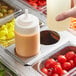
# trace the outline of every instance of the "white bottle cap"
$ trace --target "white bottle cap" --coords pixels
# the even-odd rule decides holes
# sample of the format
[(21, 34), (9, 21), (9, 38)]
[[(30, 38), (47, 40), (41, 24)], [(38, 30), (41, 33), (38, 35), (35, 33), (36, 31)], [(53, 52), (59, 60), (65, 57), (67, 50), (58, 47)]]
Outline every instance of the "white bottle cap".
[(21, 15), (16, 18), (15, 27), (15, 31), (21, 34), (32, 34), (36, 32), (38, 32), (39, 24), (39, 19), (35, 16), (31, 14), (28, 14), (28, 9), (25, 9), (25, 13)]

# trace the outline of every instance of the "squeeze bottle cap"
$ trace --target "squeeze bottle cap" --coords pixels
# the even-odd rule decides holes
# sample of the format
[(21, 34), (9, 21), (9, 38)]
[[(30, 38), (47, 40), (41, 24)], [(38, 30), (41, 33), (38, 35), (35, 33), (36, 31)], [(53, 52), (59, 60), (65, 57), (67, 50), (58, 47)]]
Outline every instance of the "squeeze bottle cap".
[(16, 18), (15, 26), (15, 30), (19, 33), (24, 34), (31, 34), (37, 32), (37, 31), (39, 27), (39, 19), (35, 16), (31, 14), (28, 14), (28, 9), (25, 9), (25, 13), (21, 15)]

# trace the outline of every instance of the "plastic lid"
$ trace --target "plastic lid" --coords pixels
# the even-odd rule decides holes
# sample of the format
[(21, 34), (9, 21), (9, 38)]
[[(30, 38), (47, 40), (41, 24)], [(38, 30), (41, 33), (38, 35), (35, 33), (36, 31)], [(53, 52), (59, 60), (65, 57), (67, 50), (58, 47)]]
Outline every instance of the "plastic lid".
[(16, 18), (15, 28), (16, 32), (23, 34), (31, 34), (37, 32), (39, 27), (39, 19), (35, 16), (31, 14), (28, 14), (28, 9), (25, 9), (25, 13), (21, 15)]

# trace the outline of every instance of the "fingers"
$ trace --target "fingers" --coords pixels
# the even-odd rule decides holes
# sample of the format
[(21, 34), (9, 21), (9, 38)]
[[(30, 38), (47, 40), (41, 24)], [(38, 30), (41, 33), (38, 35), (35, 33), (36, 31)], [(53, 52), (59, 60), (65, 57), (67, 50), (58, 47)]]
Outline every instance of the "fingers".
[(61, 21), (67, 18), (66, 12), (60, 14), (56, 17), (56, 21)]
[(56, 17), (56, 21), (61, 21), (69, 17), (76, 17), (76, 7), (73, 8), (60, 14)]

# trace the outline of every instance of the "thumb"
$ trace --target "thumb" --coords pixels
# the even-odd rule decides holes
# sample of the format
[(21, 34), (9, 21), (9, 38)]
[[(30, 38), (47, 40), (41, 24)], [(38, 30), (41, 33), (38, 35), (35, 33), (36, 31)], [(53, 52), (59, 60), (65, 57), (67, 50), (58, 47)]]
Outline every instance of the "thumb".
[(76, 17), (76, 7), (70, 9), (69, 10), (64, 12), (60, 14), (56, 17), (56, 21), (61, 21), (67, 18), (72, 17)]

